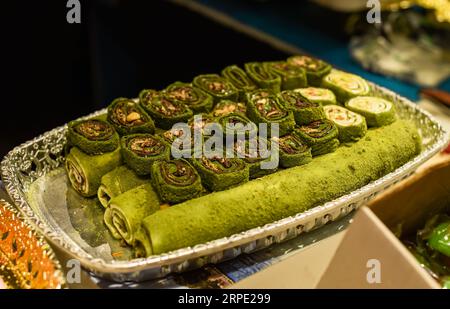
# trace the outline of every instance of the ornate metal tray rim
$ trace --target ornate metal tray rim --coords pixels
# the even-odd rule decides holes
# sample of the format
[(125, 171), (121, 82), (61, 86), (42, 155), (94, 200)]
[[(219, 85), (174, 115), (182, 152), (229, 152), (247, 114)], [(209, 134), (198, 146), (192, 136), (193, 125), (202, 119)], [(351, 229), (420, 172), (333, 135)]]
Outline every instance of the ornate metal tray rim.
[[(416, 168), (441, 150), (448, 144), (449, 138), (440, 124), (427, 112), (423, 110), (415, 104), (387, 89), (371, 83), (373, 89), (383, 95), (396, 99), (416, 112), (424, 115), (432, 125), (436, 126), (439, 135), (437, 141), (409, 162), (381, 178), (339, 198), (290, 217), (233, 235), (194, 246), (159, 255), (125, 261), (114, 261), (108, 262), (102, 259), (95, 258), (81, 249), (73, 240), (62, 232), (62, 236), (45, 224), (31, 208), (26, 199), (23, 191), (11, 165), (12, 155), (17, 152), (31, 146), (53, 134), (63, 133), (67, 128), (67, 124), (51, 130), (13, 149), (6, 155), (1, 164), (1, 174), (7, 191), (15, 204), (25, 217), (52, 243), (72, 256), (78, 259), (85, 268), (101, 276), (110, 278), (117, 281), (136, 280), (142, 280), (140, 272), (159, 268), (157, 276), (151, 275), (143, 277), (160, 277), (172, 272), (179, 272), (189, 268), (193, 262), (199, 267), (207, 262), (213, 263), (236, 257), (243, 252), (249, 252), (261, 249), (268, 246), (274, 242), (280, 242), (295, 237), (301, 233), (321, 226), (330, 221), (335, 220), (347, 214), (386, 188), (413, 173)], [(87, 118), (105, 113), (107, 109), (103, 109), (79, 119)], [(203, 261), (199, 261), (201, 257), (207, 258)], [(254, 243), (263, 240), (263, 244)], [(227, 253), (230, 248), (234, 251)], [(347, 205), (345, 209), (339, 207)]]

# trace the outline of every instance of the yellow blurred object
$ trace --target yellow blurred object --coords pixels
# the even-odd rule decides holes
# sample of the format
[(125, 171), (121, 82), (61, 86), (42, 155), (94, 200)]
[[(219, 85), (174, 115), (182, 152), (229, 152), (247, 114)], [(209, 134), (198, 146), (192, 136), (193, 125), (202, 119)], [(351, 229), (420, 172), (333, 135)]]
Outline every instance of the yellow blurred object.
[(382, 9), (395, 11), (401, 9), (405, 9), (410, 7), (416, 5), (420, 6), (424, 8), (433, 10), (437, 21), (442, 22), (446, 22), (450, 23), (450, 0), (381, 0)]

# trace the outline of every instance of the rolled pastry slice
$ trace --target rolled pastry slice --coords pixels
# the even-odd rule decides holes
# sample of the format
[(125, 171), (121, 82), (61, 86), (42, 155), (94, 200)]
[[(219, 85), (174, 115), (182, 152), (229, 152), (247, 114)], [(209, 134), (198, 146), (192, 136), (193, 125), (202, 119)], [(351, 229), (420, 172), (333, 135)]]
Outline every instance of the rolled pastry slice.
[(299, 93), (303, 98), (310, 102), (319, 104), (323, 106), (328, 105), (335, 105), (337, 104), (336, 97), (332, 91), (328, 89), (322, 88), (310, 87), (306, 87), (308, 88), (303, 88), (295, 89), (294, 91)]
[(396, 119), (396, 115), (394, 106), (391, 102), (381, 98), (375, 97), (366, 96), (362, 96), (351, 99), (344, 104), (349, 109), (365, 117), (368, 127), (378, 127), (386, 125), (393, 123)]
[(334, 123), (327, 119), (322, 119), (303, 126), (298, 127), (294, 130), (294, 134), (303, 142), (310, 146), (312, 150), (312, 155), (316, 156), (328, 153), (333, 152), (337, 149), (339, 145), (338, 134), (338, 130)]
[(292, 131), (295, 126), (295, 120), (292, 111), (287, 111), (280, 103), (277, 96), (273, 91), (266, 89), (259, 89), (249, 93), (247, 93), (247, 112), (249, 119), (256, 123), (265, 123), (269, 124), (274, 123), (279, 123), (279, 137)]
[(265, 62), (264, 64), (268, 70), (281, 77), (281, 89), (286, 90), (299, 88), (307, 86), (307, 78), (304, 69), (300, 67), (292, 65), (286, 62), (282, 61), (278, 61), (274, 62)]
[(144, 109), (154, 120), (158, 128), (169, 129), (176, 123), (185, 122), (192, 117), (193, 113), (191, 109), (187, 105), (179, 103), (176, 101), (172, 101), (165, 92), (163, 92), (156, 94), (154, 90), (148, 89), (143, 89), (139, 95), (139, 103)]
[(160, 137), (150, 134), (144, 134), (134, 134), (125, 136), (121, 138), (121, 149), (124, 163), (132, 169), (139, 175), (150, 175), (152, 164), (157, 160), (169, 159), (171, 150), (169, 145)]
[[(195, 135), (191, 132), (185, 130), (181, 128), (173, 128), (158, 135), (169, 145), (170, 152), (173, 158), (188, 158), (193, 157), (195, 153), (203, 151), (201, 147), (195, 147), (196, 145)], [(184, 144), (184, 142), (187, 137), (189, 142)], [(203, 138), (196, 143), (203, 143)], [(188, 136), (184, 135), (188, 133)], [(202, 146), (202, 144), (199, 145)]]
[(309, 85), (314, 86), (319, 86), (323, 77), (331, 71), (332, 67), (331, 65), (323, 61), (309, 56), (303, 55), (298, 55), (287, 58), (288, 63), (295, 66), (302, 68), (306, 71), (307, 80)]
[(242, 158), (249, 167), (249, 175), (250, 179), (256, 178), (276, 172), (279, 164), (279, 153), (277, 148), (271, 149), (276, 146), (276, 141), (271, 142), (261, 137), (257, 138), (244, 140), (237, 140), (234, 144), (234, 152), (236, 157)]
[(369, 84), (362, 78), (356, 75), (349, 73), (333, 69), (331, 72), (322, 79), (321, 87), (331, 89), (334, 93), (339, 103), (344, 104), (348, 100), (354, 97), (361, 96), (365, 96), (369, 95), (371, 90)]
[(325, 118), (325, 116), (323, 108), (320, 104), (308, 101), (303, 97), (299, 93), (292, 90), (286, 90), (281, 92), (279, 96), (281, 101), (285, 107), (293, 112), (294, 118), (297, 125), (301, 125), (308, 124), (314, 121), (320, 120)]
[(222, 76), (223, 76), (232, 83), (235, 88), (239, 90), (239, 100), (245, 100), (245, 93), (258, 89), (256, 85), (249, 77), (244, 70), (236, 65), (231, 65), (222, 70)]
[(139, 104), (130, 99), (124, 98), (115, 99), (109, 106), (107, 118), (109, 122), (113, 125), (117, 132), (121, 135), (125, 135), (135, 133), (153, 133), (155, 129), (154, 123), (152, 119), (139, 105)]
[(227, 100), (221, 100), (213, 109), (212, 114), (214, 117), (218, 117), (226, 115), (232, 113), (237, 113), (241, 114), (245, 116), (247, 111), (247, 109), (246, 104), (242, 102), (238, 102)]
[(69, 122), (68, 129), (67, 138), (70, 145), (78, 147), (83, 151), (88, 154), (94, 155), (114, 151), (119, 145), (119, 137), (113, 126), (107, 122), (97, 119), (89, 119), (87, 120)]
[(110, 231), (114, 238), (120, 239), (120, 238), (124, 239), (127, 244), (134, 245), (136, 236), (141, 230), (141, 223), (143, 218), (152, 214), (160, 209), (160, 202), (158, 197), (151, 184), (147, 183), (129, 190), (111, 199), (109, 207), (105, 210), (104, 217), (105, 224)]
[(258, 129), (255, 123), (251, 121), (245, 116), (241, 114), (235, 113), (231, 113), (226, 115), (222, 116), (217, 119), (218, 122), (221, 126), (223, 131), (226, 135), (226, 137), (243, 136), (251, 136), (256, 135)]
[(200, 75), (194, 78), (193, 83), (195, 86), (201, 89), (209, 94), (213, 97), (215, 103), (217, 103), (221, 100), (227, 100), (225, 99), (233, 100), (237, 100), (239, 96), (239, 92), (233, 85), (230, 81), (216, 74), (203, 74), (205, 75)]
[(280, 162), (280, 166), (287, 168), (302, 165), (309, 163), (312, 159), (311, 148), (304, 143), (298, 138), (292, 134), (288, 134), (279, 138), (273, 137), (273, 139), (277, 139), (280, 156), (279, 155)]
[(188, 121), (188, 125), (194, 133), (196, 129), (197, 130), (203, 135), (209, 135), (209, 132), (205, 132), (205, 125), (215, 123), (216, 119), (210, 114), (202, 113), (200, 114), (195, 115)]
[(180, 104), (184, 104), (188, 106), (194, 113), (210, 112), (213, 106), (213, 98), (207, 93), (189, 83), (175, 82), (167, 87), (164, 92), (167, 98), (173, 102)]
[(249, 168), (242, 159), (236, 158), (226, 158), (225, 153), (217, 156), (211, 156), (211, 158), (203, 157), (192, 159), (193, 165), (201, 176), (203, 185), (211, 191), (221, 191), (239, 185), (248, 181), (249, 179)]
[(183, 159), (177, 159), (173, 160), (163, 160), (155, 162), (152, 167), (151, 179), (154, 186), (161, 200), (161, 201), (172, 204), (180, 203), (186, 200), (194, 198), (202, 193), (203, 189), (201, 179), (195, 168), (187, 161)]
[(101, 180), (101, 184), (97, 192), (97, 196), (101, 204), (106, 208), (108, 207), (111, 199), (127, 191), (143, 184), (150, 182), (149, 178), (139, 176), (131, 169), (124, 165), (123, 165), (116, 168), (102, 176)]
[(248, 75), (259, 88), (269, 89), (277, 93), (281, 90), (281, 83), (282, 85), (281, 77), (268, 70), (266, 66), (262, 63), (257, 62), (245, 63), (245, 70)]
[(95, 196), (100, 185), (102, 176), (122, 164), (122, 160), (119, 147), (114, 151), (98, 155), (89, 155), (83, 152), (78, 147), (72, 147), (66, 158), (65, 166), (69, 180), (73, 188), (80, 194), (86, 197)]
[(360, 115), (349, 110), (341, 106), (335, 105), (328, 105), (323, 107), (327, 118), (331, 121), (337, 126), (339, 134), (339, 138), (340, 142), (352, 142), (357, 141), (365, 135), (367, 131), (367, 126), (365, 118)]

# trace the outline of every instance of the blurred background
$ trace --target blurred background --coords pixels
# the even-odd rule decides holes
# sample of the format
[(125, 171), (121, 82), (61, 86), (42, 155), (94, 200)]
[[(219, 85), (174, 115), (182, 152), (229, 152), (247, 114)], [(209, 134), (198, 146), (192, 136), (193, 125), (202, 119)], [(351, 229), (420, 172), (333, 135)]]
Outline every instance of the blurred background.
[(1, 105), (1, 121), (0, 158), (15, 146), (52, 128), (106, 106), (117, 96), (135, 97), (142, 88), (162, 89), (175, 80), (190, 81), (198, 74), (218, 72), (227, 65), (256, 61), (281, 59), (295, 53), (304, 52), (323, 59), (342, 69), (355, 73), (391, 89), (413, 100), (418, 100), (421, 87), (434, 88), (450, 91), (450, 38), (448, 1), (382, 1), (381, 25), (367, 23), (367, 1), (357, 0), (336, 1), (328, 0), (307, 1), (269, 0), (178, 0), (174, 1), (100, 0), (81, 1), (81, 24), (67, 24), (67, 0), (43, 1), (6, 1), (2, 6), (2, 64), (4, 100)]

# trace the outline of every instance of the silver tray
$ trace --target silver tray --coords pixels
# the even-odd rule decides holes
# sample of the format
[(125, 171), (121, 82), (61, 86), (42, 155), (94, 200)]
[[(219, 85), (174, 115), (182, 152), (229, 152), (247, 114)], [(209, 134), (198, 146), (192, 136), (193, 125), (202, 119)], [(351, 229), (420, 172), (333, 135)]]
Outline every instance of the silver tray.
[[(447, 145), (449, 137), (439, 123), (430, 115), (411, 102), (384, 88), (371, 84), (374, 94), (394, 101), (399, 118), (410, 119), (415, 122), (423, 139), (424, 149), (422, 153), (393, 172), (351, 193), (329, 202), (293, 216), (225, 238), (159, 255), (129, 260), (115, 260), (110, 257), (108, 245), (93, 246), (87, 245), (74, 229), (67, 217), (67, 205), (63, 197), (69, 189), (66, 176), (61, 167), (65, 161), (62, 155), (67, 125), (61, 126), (15, 148), (1, 162), (1, 174), (7, 191), (15, 204), (23, 214), (50, 242), (81, 262), (82, 266), (96, 275), (116, 281), (140, 281), (148, 279), (162, 277), (174, 272), (181, 272), (200, 267), (208, 263), (216, 263), (233, 258), (243, 253), (249, 253), (289, 239), (343, 217), (362, 205), (387, 188), (412, 174), (417, 167), (437, 153)], [(83, 118), (105, 113), (105, 109)]]

